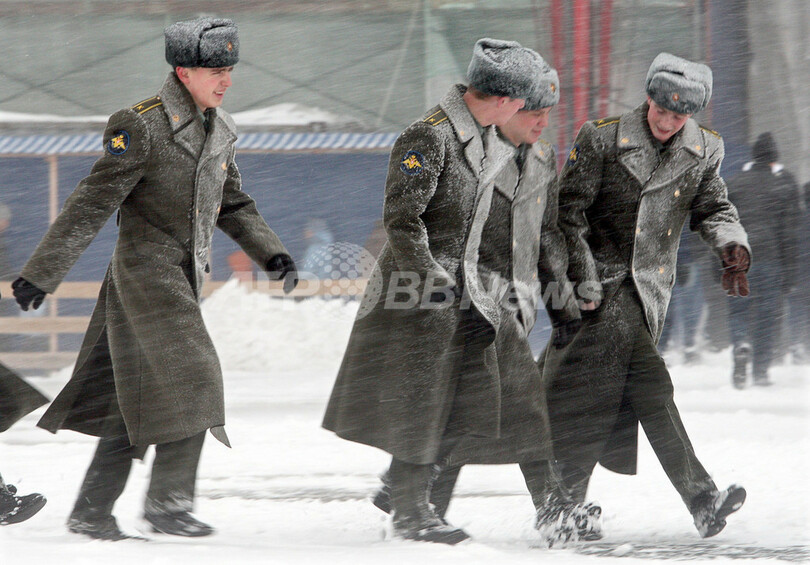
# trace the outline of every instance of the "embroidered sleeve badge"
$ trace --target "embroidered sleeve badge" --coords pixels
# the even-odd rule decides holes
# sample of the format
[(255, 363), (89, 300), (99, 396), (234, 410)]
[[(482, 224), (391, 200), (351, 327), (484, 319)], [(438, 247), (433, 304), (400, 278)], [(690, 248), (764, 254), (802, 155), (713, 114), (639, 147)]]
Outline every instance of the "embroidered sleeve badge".
[(400, 167), (401, 171), (408, 175), (418, 175), (423, 169), (424, 158), (422, 154), (416, 151), (411, 150), (406, 153), (400, 163)]
[(571, 165), (575, 164), (578, 159), (580, 149), (578, 144), (575, 144), (572, 148), (569, 153), (568, 160), (568, 164)]
[(124, 153), (128, 150), (130, 142), (129, 134), (124, 130), (120, 130), (109, 140), (106, 146), (106, 150), (113, 155), (120, 155)]

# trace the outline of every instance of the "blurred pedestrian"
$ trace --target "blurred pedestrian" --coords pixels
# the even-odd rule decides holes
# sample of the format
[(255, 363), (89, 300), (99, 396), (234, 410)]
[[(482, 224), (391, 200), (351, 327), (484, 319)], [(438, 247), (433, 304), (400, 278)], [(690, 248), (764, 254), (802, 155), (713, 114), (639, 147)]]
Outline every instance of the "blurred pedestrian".
[(746, 491), (735, 484), (721, 492), (697, 458), (676, 407), (670, 374), (656, 347), (660, 337), (674, 279), (679, 236), (686, 221), (724, 261), (723, 287), (731, 295), (748, 295), (746, 275), (751, 257), (746, 236), (719, 172), (725, 150), (720, 135), (699, 125), (691, 116), (707, 107), (713, 87), (710, 67), (662, 52), (652, 61), (645, 84), (647, 100), (637, 108), (619, 116), (584, 123), (560, 175), (559, 222), (569, 246), (568, 275), (581, 297), (582, 327), (567, 347), (547, 347), (541, 365), (549, 383), (548, 400), (554, 448), (566, 485), (582, 503), (596, 462), (619, 473), (635, 474), (636, 468), (639, 420), (661, 464), (688, 509), (701, 537), (714, 536), (725, 526), (725, 517), (741, 507)]
[(732, 382), (736, 388), (744, 388), (749, 375), (748, 364), (752, 366), (753, 385), (770, 386), (769, 368), (775, 356), (781, 327), (786, 312), (784, 308), (787, 297), (796, 286), (797, 252), (796, 229), (800, 219), (799, 187), (794, 178), (778, 160), (778, 150), (775, 140), (769, 131), (759, 135), (752, 148), (752, 161), (745, 164), (741, 172), (729, 181), (729, 197), (737, 208), (748, 233), (750, 243), (756, 254), (757, 260), (749, 275), (752, 292), (751, 299), (744, 301), (730, 299), (729, 304), (729, 325), (733, 343), (733, 361)]
[(306, 247), (301, 264), (301, 270), (314, 278), (322, 280), (327, 279), (340, 279), (343, 275), (337, 265), (333, 265), (334, 237), (326, 221), (320, 218), (311, 217), (307, 220), (304, 229), (304, 240)]
[(477, 266), (482, 231), (488, 215), (495, 177), (512, 157), (514, 149), (498, 137), (493, 125), (504, 125), (522, 106), (535, 87), (533, 77), (543, 69), (541, 56), (515, 42), (485, 39), (477, 41), (468, 71), (469, 86), (454, 85), (437, 106), (407, 128), (397, 140), (391, 153), (385, 192), (383, 217), (388, 238), (369, 281), (322, 424), (342, 438), (383, 449), (393, 456), (389, 471), (394, 535), (407, 539), (454, 544), (469, 538), (466, 533), (442, 520), (428, 503), (433, 466), (447, 455), (466, 432), (497, 438), (502, 410), (493, 341), (499, 322), (499, 307), (483, 287)]
[(684, 362), (690, 365), (700, 362), (697, 338), (699, 325), (704, 304), (700, 275), (700, 256), (703, 250), (699, 248), (699, 241), (695, 234), (685, 230), (681, 234), (677, 258), (675, 283), (673, 287), (670, 303), (658, 348), (662, 352), (678, 349), (682, 351)]
[(129, 537), (119, 528), (111, 510), (125, 487), (133, 458), (142, 458), (149, 444), (157, 447), (143, 516), (153, 531), (182, 536), (209, 536), (215, 529), (192, 516), (197, 469), (206, 429), (227, 446), (221, 366), (200, 312), (200, 298), (214, 227), (219, 227), (275, 278), (285, 277), (287, 291), (295, 285), (295, 265), (282, 244), (258, 213), (255, 203), (241, 188), (241, 178), (234, 161), (235, 126), (230, 116), (219, 108), (231, 83), (231, 74), (240, 54), (237, 28), (231, 20), (204, 18), (172, 24), (165, 31), (165, 56), (172, 69), (158, 94), (111, 116), (104, 134), (104, 153), (66, 201), (64, 207), (13, 284), (15, 297), (23, 309), (38, 308), (46, 296), (53, 292), (114, 211), (119, 213), (119, 237), (71, 379), (37, 424), (52, 432), (65, 428), (101, 438), (68, 521), (68, 531), (98, 539), (117, 540)]
[[(806, 245), (797, 235), (796, 240), (797, 247), (796, 252), (796, 283), (789, 296), (790, 341), (790, 349), (793, 362), (799, 364), (810, 364), (810, 285), (803, 283), (810, 280), (810, 246)], [(810, 234), (810, 181), (802, 187), (800, 199), (800, 218), (796, 225), (796, 234)]]

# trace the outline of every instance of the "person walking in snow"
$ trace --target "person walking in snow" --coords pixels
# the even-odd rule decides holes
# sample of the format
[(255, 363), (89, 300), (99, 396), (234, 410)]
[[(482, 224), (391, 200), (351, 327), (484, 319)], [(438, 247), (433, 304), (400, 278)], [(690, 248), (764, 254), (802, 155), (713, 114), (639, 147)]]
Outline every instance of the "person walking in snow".
[[(579, 318), (577, 307), (567, 289), (567, 247), (557, 224), (557, 176), (555, 152), (552, 145), (539, 139), (560, 96), (558, 73), (547, 65), (537, 77), (537, 87), (522, 109), (498, 130), (516, 150), (515, 157), (496, 178), (489, 215), (483, 230), (479, 252), (479, 272), (489, 293), (497, 299), (500, 310), (500, 324), (495, 342), (502, 400), (500, 435), (498, 439), (465, 436), (436, 468), (429, 499), (439, 517), (445, 518), (461, 467), (466, 464), (519, 464), (535, 508), (535, 525), (545, 542), (551, 545), (587, 537), (598, 537), (600, 509), (597, 505), (576, 505), (565, 490), (554, 466), (544, 386), (527, 338), (534, 324), (542, 288), (556, 324)], [(383, 511), (390, 512), (390, 487), (386, 484), (376, 494), (373, 503)], [(558, 334), (558, 344), (562, 345), (572, 334)], [(389, 482), (387, 473), (382, 480)]]
[(796, 228), (800, 221), (800, 196), (798, 183), (778, 160), (778, 149), (772, 134), (766, 131), (757, 137), (752, 149), (753, 161), (746, 163), (741, 172), (729, 181), (729, 197), (736, 206), (748, 232), (750, 244), (757, 254), (757, 265), (750, 272), (751, 285), (754, 290), (751, 299), (744, 301), (729, 299), (729, 328), (733, 343), (733, 361), (732, 382), (736, 388), (744, 388), (748, 377), (748, 364), (752, 365), (753, 385), (766, 386), (771, 384), (768, 371), (774, 357), (785, 300), (796, 283), (797, 255)]
[(251, 197), (241, 190), (241, 177), (234, 161), (235, 126), (230, 116), (219, 108), (231, 83), (231, 73), (240, 56), (237, 27), (228, 19), (203, 18), (173, 24), (165, 30), (166, 61), (173, 67), (159, 94), (112, 115), (103, 136), (104, 153), (66, 201), (64, 207), (13, 284), (14, 294), (22, 309), (38, 308), (48, 293), (53, 293), (74, 263), (117, 209), (120, 234), (71, 378), (37, 424), (52, 432), (66, 428), (101, 438), (68, 521), (68, 531), (98, 539), (117, 540), (126, 538), (111, 512), (125, 486), (133, 458), (142, 458), (149, 444), (157, 447), (143, 516), (153, 531), (182, 536), (206, 536), (215, 530), (192, 515), (197, 468), (206, 430), (226, 445), (222, 369), (200, 312), (201, 290), (214, 228), (219, 227), (273, 278), (285, 278), (285, 291), (295, 285), (295, 265), (282, 243), (259, 214)]
[[(673, 386), (667, 367), (655, 347), (660, 337), (674, 280), (679, 237), (688, 215), (691, 226), (723, 261), (722, 287), (731, 295), (748, 295), (747, 273), (750, 263), (750, 250), (746, 235), (719, 172), (725, 149), (720, 134), (701, 126), (691, 117), (705, 108), (712, 94), (712, 75), (710, 67), (662, 52), (652, 61), (646, 80), (647, 101), (623, 115), (584, 123), (560, 175), (559, 222), (569, 248), (568, 275), (580, 296), (582, 324), (567, 347), (547, 347), (539, 362), (549, 384), (548, 401), (554, 450), (565, 482), (576, 500), (582, 502), (596, 462), (611, 470), (629, 475), (636, 472), (638, 421), (642, 425), (659, 461), (693, 517), (701, 537), (714, 536), (722, 530), (727, 516), (742, 506), (746, 490), (736, 485), (720, 491), (697, 458), (673, 400)], [(564, 329), (554, 328), (553, 339)]]
[(392, 150), (386, 183), (383, 214), (387, 240), (369, 281), (322, 424), (342, 438), (380, 448), (393, 456), (389, 472), (394, 535), (407, 539), (454, 544), (466, 539), (468, 534), (440, 519), (428, 502), (433, 465), (442, 460), (464, 433), (498, 437), (501, 421), (500, 386), (493, 342), (500, 323), (500, 308), (483, 287), (477, 264), (482, 233), (490, 208), (495, 177), (513, 156), (514, 149), (500, 139), (493, 125), (504, 125), (534, 92), (536, 78), (545, 64), (537, 53), (515, 42), (487, 39), (477, 41), (468, 71), (469, 86), (454, 85), (440, 103), (401, 133)]
[[(48, 402), (47, 398), (24, 380), (21, 376), (4, 365), (0, 362), (0, 432), (5, 431), (20, 419)], [(0, 525), (8, 525), (18, 523), (29, 519), (42, 509), (46, 503), (46, 498), (37, 492), (26, 495), (18, 495), (17, 490), (14, 485), (6, 484), (0, 475)]]

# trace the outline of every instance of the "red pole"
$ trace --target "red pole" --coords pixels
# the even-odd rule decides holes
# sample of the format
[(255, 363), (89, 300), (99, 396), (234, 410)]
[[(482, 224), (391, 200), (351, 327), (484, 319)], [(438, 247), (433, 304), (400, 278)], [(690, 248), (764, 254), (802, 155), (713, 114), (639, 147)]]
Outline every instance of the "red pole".
[(600, 13), (601, 28), (600, 37), (600, 53), (599, 82), (600, 86), (599, 97), (598, 117), (606, 117), (608, 112), (609, 97), (610, 89), (611, 63), (611, 44), (612, 22), (612, 12), (613, 0), (603, 0)]
[[(563, 21), (564, 9), (562, 0), (551, 0), (550, 8), (551, 14), (551, 26), (553, 66), (557, 70), (561, 89), (565, 82), (563, 78), (565, 73), (564, 64), (565, 45), (563, 33)], [(567, 125), (568, 121), (566, 100), (569, 94), (563, 91), (559, 102), (556, 108), (557, 119), (558, 145), (558, 156), (560, 165), (567, 156), (564, 155), (570, 142), (567, 133)]]
[(588, 120), (589, 106), (590, 68), (590, 0), (573, 0), (573, 29), (574, 33), (573, 44), (573, 70), (574, 80), (573, 107), (574, 129), (578, 132), (583, 123)]

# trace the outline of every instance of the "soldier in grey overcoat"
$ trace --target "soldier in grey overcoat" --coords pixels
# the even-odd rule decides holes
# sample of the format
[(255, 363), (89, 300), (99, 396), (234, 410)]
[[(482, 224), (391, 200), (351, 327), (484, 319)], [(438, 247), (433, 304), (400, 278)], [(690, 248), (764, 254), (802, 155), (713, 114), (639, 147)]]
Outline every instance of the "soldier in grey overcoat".
[[(0, 432), (5, 431), (20, 419), (48, 402), (47, 398), (35, 388), (29, 384), (19, 375), (0, 362)], [(18, 494), (14, 485), (6, 484), (0, 475), (0, 525), (7, 525), (21, 522), (35, 515), (46, 503), (45, 497), (38, 493), (23, 495)]]
[[(440, 517), (445, 517), (461, 467), (466, 464), (519, 464), (535, 507), (536, 525), (544, 541), (551, 544), (580, 537), (580, 532), (570, 527), (577, 517), (584, 531), (589, 526), (588, 510), (594, 515), (601, 512), (597, 506), (577, 507), (565, 490), (554, 467), (544, 385), (527, 337), (534, 325), (541, 297), (548, 300), (546, 307), (561, 310), (554, 319), (579, 319), (578, 309), (567, 283), (568, 254), (564, 239), (557, 225), (558, 195), (556, 160), (553, 145), (538, 139), (549, 120), (549, 114), (559, 99), (559, 79), (555, 70), (547, 66), (536, 76), (537, 88), (521, 110), (499, 129), (504, 139), (515, 147), (515, 155), (496, 178), (489, 215), (484, 227), (479, 248), (479, 273), (489, 294), (495, 299), (500, 311), (500, 322), (494, 344), (499, 372), (501, 405), (508, 408), (501, 411), (500, 438), (465, 435), (453, 450), (436, 467), (429, 500)], [(388, 473), (372, 502), (382, 510), (390, 513), (390, 487)]]
[(700, 125), (690, 116), (706, 107), (711, 94), (711, 70), (706, 66), (663, 53), (653, 61), (646, 80), (647, 102), (619, 117), (596, 120), (583, 125), (560, 176), (560, 225), (569, 246), (569, 277), (582, 298), (582, 326), (568, 346), (560, 349), (549, 347), (539, 361), (549, 384), (548, 399), (554, 447), (565, 481), (581, 501), (596, 462), (619, 473), (636, 473), (637, 430), (639, 421), (670, 480), (693, 515), (698, 531), (705, 537), (717, 534), (725, 526), (725, 517), (742, 505), (746, 491), (735, 485), (721, 492), (697, 459), (673, 400), (673, 384), (657, 348), (674, 280), (679, 237), (688, 215), (691, 226), (724, 261), (723, 285), (730, 294), (748, 295), (745, 273), (751, 260), (746, 235), (719, 172), (725, 149), (720, 135)]
[(383, 449), (393, 456), (390, 472), (395, 534), (409, 539), (456, 543), (468, 537), (464, 532), (441, 521), (427, 503), (431, 467), (465, 434), (499, 437), (502, 417), (499, 376), (493, 344), (501, 310), (483, 287), (477, 264), (481, 238), (491, 202), (494, 178), (512, 156), (513, 150), (499, 138), (492, 124), (503, 124), (521, 107), (534, 86), (533, 75), (540, 67), (540, 55), (515, 43), (485, 39), (477, 42), (468, 73), (469, 87), (454, 85), (437, 106), (403, 131), (393, 147), (386, 183), (383, 215), (387, 238), (362, 301), (322, 425), (343, 438)]
[(101, 438), (68, 524), (70, 531), (104, 539), (123, 539), (111, 511), (127, 480), (133, 457), (142, 457), (147, 445), (156, 444), (156, 453), (144, 515), (155, 531), (186, 536), (209, 535), (214, 529), (191, 516), (197, 467), (206, 429), (226, 445), (223, 383), (219, 359), (203, 322), (200, 307), (201, 292), (214, 228), (219, 227), (240, 245), (255, 262), (278, 276), (295, 269), (287, 251), (259, 214), (252, 198), (241, 190), (241, 177), (234, 160), (235, 127), (230, 115), (218, 108), (231, 81), (230, 74), (238, 59), (237, 27), (229, 20), (205, 18), (173, 24), (166, 29), (166, 58), (173, 69), (157, 95), (112, 115), (104, 132), (104, 153), (69, 198), (14, 284), (15, 294), (23, 309), (39, 306), (46, 293), (52, 293), (113, 212), (118, 212), (119, 237), (71, 378), (38, 423), (48, 430), (70, 429)]

